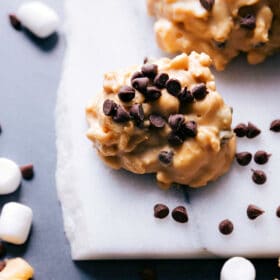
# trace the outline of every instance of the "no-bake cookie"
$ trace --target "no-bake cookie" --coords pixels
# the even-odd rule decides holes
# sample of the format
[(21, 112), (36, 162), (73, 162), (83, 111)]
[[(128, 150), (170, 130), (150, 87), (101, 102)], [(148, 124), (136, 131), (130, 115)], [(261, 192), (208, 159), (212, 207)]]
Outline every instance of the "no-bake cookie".
[(226, 105), (216, 89), (214, 78), (210, 71), (211, 60), (208, 55), (193, 52), (189, 55), (181, 54), (173, 59), (165, 58), (157, 60), (150, 60), (145, 64), (114, 72), (105, 73), (103, 88), (91, 104), (87, 107), (86, 112), (89, 128), (87, 135), (93, 143), (103, 161), (114, 169), (122, 168), (138, 174), (155, 173), (157, 180), (162, 187), (168, 187), (173, 183), (188, 185), (192, 187), (200, 187), (216, 179), (228, 170), (235, 155), (235, 136), (231, 129), (232, 111), (230, 107)]
[(280, 49), (280, 0), (147, 0), (148, 9), (149, 13), (157, 18), (154, 28), (159, 46), (164, 50), (171, 53), (180, 52), (184, 52), (189, 53), (194, 50), (198, 52), (205, 52), (212, 58), (215, 66), (219, 70), (223, 70), (228, 62), (241, 52), (247, 53), (247, 59), (250, 64), (256, 64), (262, 62), (267, 57)]

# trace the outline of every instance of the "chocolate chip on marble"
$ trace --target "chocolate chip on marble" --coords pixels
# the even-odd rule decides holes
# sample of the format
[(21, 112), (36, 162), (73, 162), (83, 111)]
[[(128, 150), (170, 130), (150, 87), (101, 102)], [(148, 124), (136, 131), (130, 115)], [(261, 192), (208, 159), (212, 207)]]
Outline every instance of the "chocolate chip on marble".
[(115, 115), (113, 116), (113, 120), (118, 123), (122, 123), (126, 122), (130, 120), (130, 114), (124, 109), (125, 108), (119, 105), (117, 108)]
[(168, 80), (166, 84), (166, 88), (168, 92), (169, 93), (174, 96), (178, 96), (181, 91), (181, 85), (179, 80), (175, 79), (172, 79), (172, 78)]
[(151, 114), (149, 117), (149, 122), (150, 120), (151, 126), (152, 126), (156, 128), (163, 128), (165, 125), (165, 121), (163, 117), (159, 115), (155, 114)]
[(158, 73), (153, 82), (156, 87), (160, 89), (163, 89), (165, 87), (166, 83), (167, 82), (169, 78), (168, 74), (164, 73)]
[(272, 121), (270, 126), (270, 130), (274, 132), (280, 132), (280, 119), (275, 119), (277, 120)]
[(22, 172), (22, 177), (26, 180), (31, 180), (34, 176), (34, 168), (33, 164), (25, 164), (27, 165), (20, 166), (21, 174)]
[(280, 217), (280, 206), (278, 206), (276, 210), (276, 215), (279, 219)]
[(236, 160), (241, 166), (245, 166), (249, 164), (250, 163), (252, 158), (252, 154), (248, 152), (239, 152), (241, 153), (237, 153), (236, 156), (235, 154)]
[(246, 124), (242, 123), (241, 123), (237, 125), (233, 130), (235, 133), (237, 137), (245, 137), (247, 134), (248, 129)]
[(266, 175), (263, 171), (259, 170), (256, 170), (252, 169), (250, 170), (254, 173), (252, 175), (252, 179), (256, 184), (260, 185), (265, 183), (267, 179)]
[(206, 85), (203, 83), (199, 83), (201, 84), (198, 84), (191, 89), (191, 92), (195, 99), (198, 100), (203, 100), (206, 96), (208, 93)]
[(152, 86), (148, 86), (150, 87), (147, 87), (145, 95), (145, 101), (150, 102), (155, 101), (160, 98), (161, 94), (161, 90), (156, 87)]
[(256, 25), (256, 17), (254, 15), (250, 14), (249, 14), (244, 17), (240, 19), (240, 25), (243, 29), (244, 28), (251, 30), (255, 29)]
[(0, 273), (6, 266), (6, 262), (4, 261), (0, 261)]
[(215, 0), (200, 0), (200, 2), (203, 8), (207, 10), (207, 11), (211, 11), (215, 2)]
[(150, 79), (154, 79), (158, 72), (158, 66), (154, 64), (146, 64), (142, 66), (141, 70), (144, 76), (150, 78)]
[(20, 31), (22, 28), (21, 22), (19, 20), (16, 16), (15, 14), (9, 14), (9, 19), (11, 24), (15, 30)]
[(161, 151), (158, 156), (159, 161), (162, 165), (167, 166), (171, 164), (173, 160), (174, 153), (171, 151)]
[(169, 212), (169, 208), (166, 205), (162, 204), (156, 204), (154, 207), (154, 217), (161, 219), (162, 219), (168, 216)]
[(261, 132), (261, 131), (257, 126), (250, 122), (248, 122), (247, 131), (246, 135), (248, 139), (254, 138), (260, 134)]
[(191, 91), (188, 90), (186, 86), (180, 93), (179, 92), (178, 98), (181, 103), (192, 103), (194, 101), (194, 97)]
[(271, 155), (272, 154), (268, 154), (267, 152), (260, 150), (261, 151), (257, 151), (254, 156), (254, 161), (258, 164), (263, 164), (267, 163)]
[(233, 223), (228, 219), (224, 219), (226, 220), (221, 221), (219, 225), (219, 230), (222, 234), (227, 235), (231, 234), (232, 233), (234, 228)]
[(142, 104), (134, 104), (130, 109), (130, 115), (136, 122), (137, 123), (141, 123), (144, 119), (145, 115), (144, 117), (144, 112)]
[(140, 78), (144, 77), (143, 73), (139, 71), (138, 71), (134, 73), (133, 74), (131, 77), (131, 83), (132, 83), (134, 79), (139, 78)]
[(188, 216), (186, 208), (183, 206), (179, 206), (175, 208), (174, 208), (172, 212), (172, 216), (174, 220), (181, 223), (185, 223), (188, 222)]
[(133, 88), (144, 94), (146, 93), (147, 87), (149, 83), (149, 79), (146, 77), (138, 77), (140, 78), (136, 78), (132, 80), (132, 84)]
[(119, 99), (124, 102), (130, 102), (135, 96), (135, 89), (131, 88), (133, 87), (128, 86), (124, 85), (126, 86), (122, 86), (119, 91), (118, 94)]
[(111, 116), (115, 115), (115, 114), (117, 110), (117, 105), (113, 100), (107, 99), (106, 99), (103, 104), (103, 111), (106, 116)]
[(249, 219), (253, 220), (255, 219), (264, 213), (265, 211), (259, 207), (255, 205), (251, 204), (247, 207), (247, 215)]
[(173, 131), (177, 131), (180, 127), (185, 121), (184, 115), (180, 114), (173, 114), (175, 115), (170, 115), (168, 119), (168, 123)]
[(0, 241), (0, 258), (3, 258), (6, 254), (7, 253), (6, 248), (3, 242)]
[(168, 136), (168, 141), (171, 146), (180, 146), (183, 142), (183, 141), (175, 132), (171, 132)]

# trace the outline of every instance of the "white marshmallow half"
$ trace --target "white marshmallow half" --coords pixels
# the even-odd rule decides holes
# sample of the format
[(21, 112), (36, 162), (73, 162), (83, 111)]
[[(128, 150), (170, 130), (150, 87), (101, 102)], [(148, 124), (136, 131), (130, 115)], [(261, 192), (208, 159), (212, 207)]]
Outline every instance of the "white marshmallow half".
[(0, 195), (3, 195), (11, 193), (15, 191), (16, 191), (20, 184), (22, 176), (21, 173), (20, 169), (16, 163), (11, 160), (4, 158), (0, 158)]
[(21, 24), (28, 29), (35, 35), (40, 38), (45, 38), (49, 36), (54, 33), (57, 29), (59, 25), (59, 18), (56, 12), (52, 9), (43, 3), (38, 1), (33, 1), (22, 4), (16, 14), (17, 17)]
[(22, 204), (14, 202), (9, 202), (11, 203), (6, 203), (3, 207), (0, 218), (0, 238), (5, 241), (13, 244), (20, 245), (25, 243), (28, 237), (30, 230), (32, 222), (33, 214), (31, 208)]
[(226, 261), (223, 266), (221, 271), (220, 280), (255, 280), (256, 276), (256, 273), (254, 265), (248, 260), (246, 258), (240, 257), (233, 257)]

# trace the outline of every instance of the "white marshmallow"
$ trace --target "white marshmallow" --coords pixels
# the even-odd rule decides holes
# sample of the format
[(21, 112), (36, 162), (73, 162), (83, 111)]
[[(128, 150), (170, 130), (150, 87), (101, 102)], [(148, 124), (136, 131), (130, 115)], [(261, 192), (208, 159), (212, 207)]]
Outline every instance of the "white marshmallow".
[(59, 24), (59, 18), (56, 12), (52, 9), (43, 3), (38, 1), (31, 1), (33, 2), (28, 2), (21, 5), (17, 11), (16, 15), (21, 24), (31, 31), (35, 35), (40, 38), (45, 38), (49, 36), (54, 33), (57, 29)]
[(254, 265), (248, 260), (242, 257), (233, 257), (226, 261), (223, 266), (221, 271), (220, 280), (255, 280), (256, 276), (256, 273)]
[(5, 241), (13, 244), (20, 245), (26, 242), (29, 234), (32, 222), (33, 213), (31, 208), (22, 204), (14, 202), (9, 202), (11, 203), (6, 203), (3, 207), (0, 218), (0, 238)]
[(22, 177), (20, 169), (16, 163), (8, 159), (4, 158), (0, 158), (0, 195), (8, 194), (13, 192), (19, 187), (21, 180)]

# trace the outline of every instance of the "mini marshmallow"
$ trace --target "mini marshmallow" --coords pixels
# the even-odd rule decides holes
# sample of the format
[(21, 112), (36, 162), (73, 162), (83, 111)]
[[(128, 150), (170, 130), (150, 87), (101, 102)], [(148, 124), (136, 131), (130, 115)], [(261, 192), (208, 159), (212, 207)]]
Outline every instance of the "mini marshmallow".
[(226, 261), (223, 266), (221, 271), (220, 280), (255, 280), (256, 276), (256, 273), (254, 265), (247, 259), (242, 257), (233, 257)]
[(59, 18), (56, 12), (52, 9), (43, 3), (38, 1), (31, 1), (33, 2), (28, 2), (21, 5), (17, 11), (16, 15), (21, 24), (28, 29), (35, 35), (40, 38), (45, 38), (49, 36), (54, 33), (57, 29), (59, 24)]
[(21, 180), (22, 177), (20, 169), (18, 165), (14, 162), (8, 159), (4, 158), (0, 158), (0, 195), (3, 195), (11, 193), (15, 191), (19, 187)]
[(3, 207), (0, 218), (0, 237), (2, 240), (13, 244), (20, 245), (26, 242), (29, 234), (32, 222), (33, 213), (31, 208), (22, 204), (14, 202), (9, 202), (11, 203), (6, 203)]

